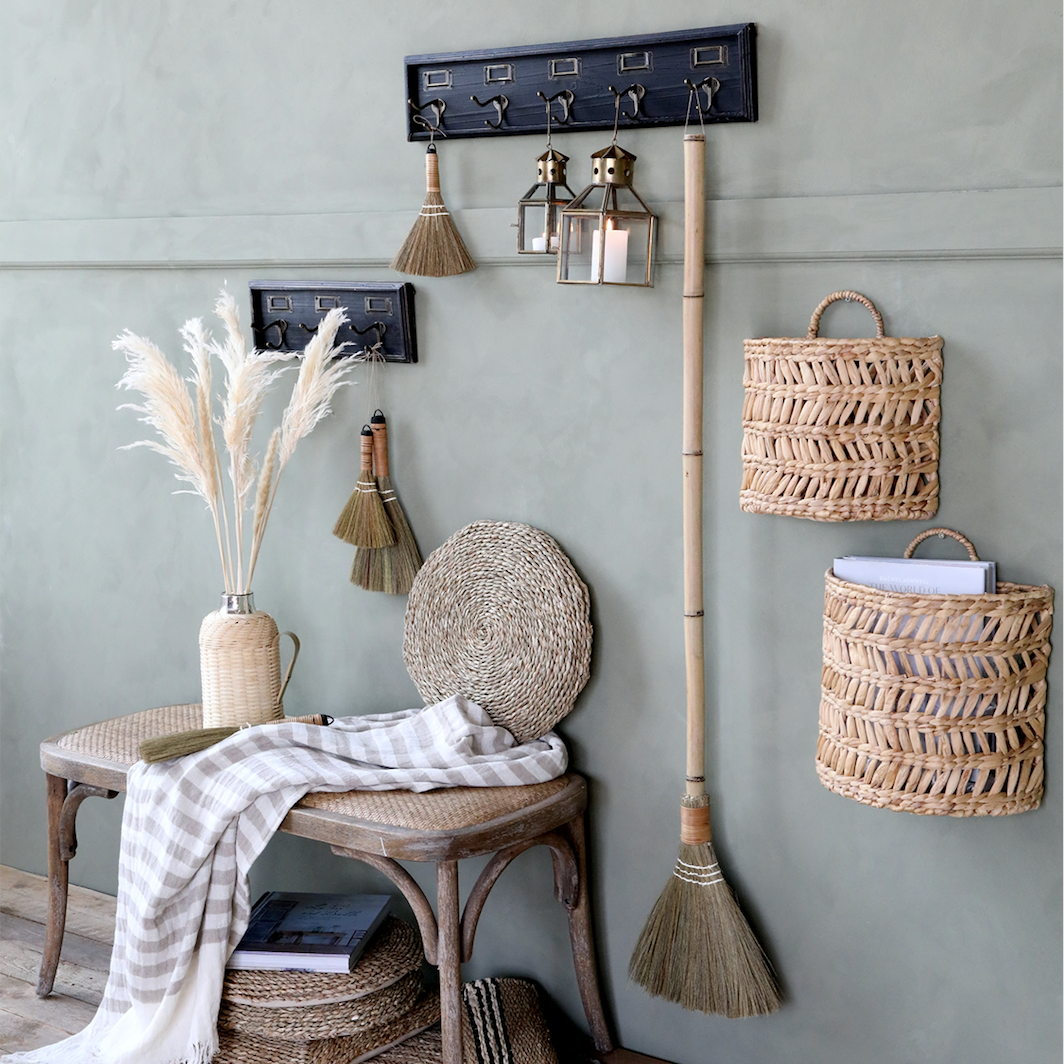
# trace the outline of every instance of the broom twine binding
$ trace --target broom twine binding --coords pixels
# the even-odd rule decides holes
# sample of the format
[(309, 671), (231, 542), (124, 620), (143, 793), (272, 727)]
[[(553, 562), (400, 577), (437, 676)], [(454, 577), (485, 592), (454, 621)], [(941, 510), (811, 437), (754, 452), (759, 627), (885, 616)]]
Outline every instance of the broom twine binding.
[(708, 866), (695, 865), (678, 858), (676, 867), (673, 872), (674, 876), (684, 882), (697, 886), (708, 887), (725, 881), (718, 863), (714, 862)]
[(697, 796), (686, 794), (681, 800), (681, 819), (680, 840), (682, 844), (697, 846), (710, 842), (712, 836), (709, 797), (704, 794)]

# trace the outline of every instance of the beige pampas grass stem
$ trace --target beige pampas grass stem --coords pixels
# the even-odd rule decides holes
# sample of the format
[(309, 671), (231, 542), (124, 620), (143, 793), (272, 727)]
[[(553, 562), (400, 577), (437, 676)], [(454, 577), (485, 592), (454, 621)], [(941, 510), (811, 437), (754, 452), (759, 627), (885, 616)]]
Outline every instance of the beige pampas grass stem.
[[(330, 411), (330, 402), (351, 364), (337, 358), (345, 344), (333, 346), (337, 330), (347, 320), (341, 308), (329, 311), (305, 350), (296, 383), (281, 424), (272, 435), (260, 470), (251, 456), (251, 437), (267, 391), (283, 372), (272, 366), (278, 359), (248, 350), (242, 335), (235, 300), (223, 290), (215, 308), (227, 331), (223, 342), (213, 340), (200, 319), (190, 319), (180, 331), (193, 368), (187, 384), (157, 346), (127, 330), (113, 342), (113, 347), (125, 354), (128, 366), (117, 386), (142, 393), (144, 404), (119, 407), (135, 409), (158, 434), (159, 440), (140, 440), (128, 447), (145, 446), (166, 456), (178, 469), (177, 477), (205, 500), (212, 512), (226, 593), (248, 593), (282, 471), (299, 443)], [(211, 356), (219, 358), (226, 372), (221, 417), (213, 414)], [(230, 522), (223, 484), (222, 461), (213, 433), (219, 424), (227, 452), (233, 516)], [(246, 573), (244, 565), (244, 516), (254, 488), (250, 549)]]
[[(345, 344), (333, 345), (338, 329), (349, 320), (341, 307), (328, 312), (304, 351), (298, 376), (280, 426), (272, 436), (260, 478), (253, 521), (253, 535), (247, 582), (250, 586), (268, 519), (271, 513), (280, 477), (299, 441), (309, 435), (321, 420), (330, 414), (332, 400), (338, 388), (349, 382), (343, 381), (353, 364), (339, 358)], [(276, 476), (271, 470), (276, 463)]]
[(426, 197), (420, 213), (406, 239), (391, 263), (391, 268), (406, 274), (436, 277), (456, 275), (474, 270), (477, 265), (470, 256), (443, 200), (441, 193), (437, 148), (430, 142), (426, 156)]
[(703, 574), (703, 349), (704, 247), (704, 134), (691, 134), (684, 137), (685, 217), (683, 313), (683, 429), (682, 433), (684, 614), (687, 708), (686, 792), (681, 802), (680, 852), (675, 869), (642, 929), (629, 965), (629, 976), (651, 994), (680, 1004), (682, 1008), (733, 1017), (753, 1016), (777, 1010), (780, 998), (772, 970), (723, 876), (712, 847), (709, 800), (705, 792), (705, 690)]

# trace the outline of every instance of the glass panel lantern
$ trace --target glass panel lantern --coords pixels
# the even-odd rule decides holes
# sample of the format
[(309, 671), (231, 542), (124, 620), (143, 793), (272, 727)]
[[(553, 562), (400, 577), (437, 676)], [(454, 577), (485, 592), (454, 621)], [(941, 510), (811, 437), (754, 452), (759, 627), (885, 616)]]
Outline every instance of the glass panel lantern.
[(607, 148), (593, 155), (593, 181), (561, 212), (561, 236), (557, 279), (559, 283), (651, 286), (656, 218), (631, 185), (635, 156), (614, 144)]
[(518, 252), (526, 254), (557, 254), (560, 242), (561, 210), (573, 199), (573, 193), (566, 183), (566, 165), (568, 158), (551, 147), (537, 161), (537, 182), (518, 203)]

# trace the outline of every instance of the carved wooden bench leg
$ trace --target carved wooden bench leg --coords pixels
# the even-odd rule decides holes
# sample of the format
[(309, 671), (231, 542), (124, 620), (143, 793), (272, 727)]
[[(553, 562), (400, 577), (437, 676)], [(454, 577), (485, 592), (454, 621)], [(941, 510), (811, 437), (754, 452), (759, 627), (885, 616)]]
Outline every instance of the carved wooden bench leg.
[(64, 934), (69, 886), (68, 863), (76, 853), (77, 843), (75, 826), (77, 813), (81, 803), (88, 797), (114, 798), (119, 792), (86, 784), (76, 784), (62, 777), (46, 774), (47, 796), (49, 897), (44, 948), (36, 991), (39, 998), (51, 994), (60, 957)]
[[(579, 815), (564, 828), (569, 836), (575, 857), (579, 886), (575, 903), (567, 906), (570, 937), (579, 990), (596, 1051), (606, 1053), (614, 1048), (602, 1004), (592, 930), (587, 870), (585, 836), (583, 816)], [(564, 860), (559, 850), (552, 849), (556, 871), (559, 872), (559, 863)]]
[(437, 863), (437, 918), (439, 933), (437, 958), (440, 983), (442, 1050), (442, 1064), (462, 1064), (461, 981), (460, 902), (459, 896), (458, 863), (454, 860)]
[(63, 807), (67, 794), (68, 780), (48, 773), (46, 777), (47, 794), (48, 867), (49, 890), (45, 942), (41, 966), (39, 973), (36, 992), (40, 998), (51, 994), (58, 965), (65, 928), (68, 890), (68, 863), (61, 855), (59, 825)]

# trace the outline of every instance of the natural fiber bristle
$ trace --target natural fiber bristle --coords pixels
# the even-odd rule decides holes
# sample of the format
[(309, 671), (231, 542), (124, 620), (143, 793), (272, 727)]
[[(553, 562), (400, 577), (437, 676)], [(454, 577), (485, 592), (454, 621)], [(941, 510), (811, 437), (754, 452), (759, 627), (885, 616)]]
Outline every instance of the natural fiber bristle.
[(476, 269), (476, 264), (471, 257), (438, 192), (429, 191), (421, 212), (391, 264), (391, 268), (399, 272), (415, 275), (436, 277), (457, 275)]
[(187, 755), (204, 749), (235, 733), (238, 729), (234, 727), (218, 727), (178, 732), (143, 740), (139, 748), (140, 758), (146, 762), (152, 763)]
[(333, 528), (333, 534), (349, 544), (372, 549), (394, 545), (395, 535), (377, 488), (376, 479), (370, 474), (363, 472), (352, 494)]
[(681, 844), (676, 869), (654, 907), (640, 935), (629, 966), (629, 977), (653, 995), (679, 1004), (686, 1009), (736, 1018), (767, 1014), (777, 1010), (781, 1000), (772, 969), (720, 871), (711, 843), (695, 846)]
[(395, 545), (389, 552), (391, 556), (387, 559), (388, 567), (384, 590), (392, 594), (408, 594), (416, 575), (422, 564), (422, 559), (412, 531), (393, 487), (390, 476), (383, 476), (378, 479), (378, 485), (385, 509), (395, 533)]

